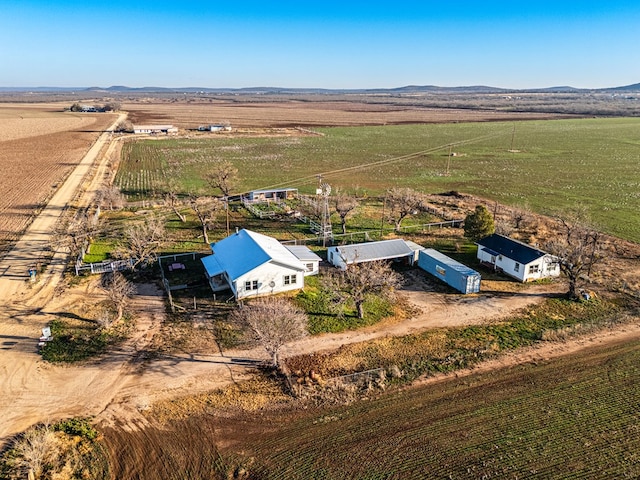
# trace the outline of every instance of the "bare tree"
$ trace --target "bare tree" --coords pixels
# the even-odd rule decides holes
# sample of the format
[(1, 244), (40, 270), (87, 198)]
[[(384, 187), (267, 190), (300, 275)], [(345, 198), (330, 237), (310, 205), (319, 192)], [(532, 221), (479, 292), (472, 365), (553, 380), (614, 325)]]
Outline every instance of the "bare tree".
[(289, 301), (283, 298), (275, 298), (271, 297), (253, 300), (232, 313), (231, 318), (240, 325), (247, 329), (248, 333), (252, 339), (262, 345), (270, 356), (274, 367), (280, 369), (281, 367), (279, 353), (282, 346), (289, 342), (297, 340), (307, 335), (308, 331), (308, 320), (306, 314), (300, 310)]
[(395, 230), (400, 231), (402, 222), (408, 215), (417, 213), (422, 210), (423, 198), (422, 194), (410, 188), (392, 188), (386, 192), (385, 202), (390, 208), (389, 218), (395, 225)]
[(157, 256), (165, 242), (166, 235), (163, 219), (154, 215), (145, 218), (143, 222), (132, 225), (123, 232), (123, 241), (114, 252), (115, 256), (121, 258), (130, 258), (134, 259), (133, 269), (140, 265), (149, 265), (157, 259)]
[(122, 319), (126, 307), (131, 297), (135, 292), (135, 286), (127, 280), (122, 273), (116, 271), (109, 274), (106, 274), (103, 283), (106, 287), (107, 297), (110, 305), (115, 312), (115, 316), (113, 319), (112, 323), (118, 322)]
[(341, 308), (345, 301), (350, 299), (355, 304), (358, 318), (364, 318), (364, 303), (368, 296), (372, 294), (380, 295), (389, 298), (393, 298), (397, 289), (402, 283), (401, 276), (396, 272), (385, 261), (375, 261), (350, 264), (345, 271), (332, 270), (329, 274), (323, 277), (324, 288), (334, 295), (337, 307)]
[(238, 181), (238, 169), (230, 162), (225, 160), (215, 164), (205, 177), (206, 181), (212, 188), (220, 190), (224, 198), (227, 198), (235, 187)]
[(184, 224), (186, 221), (186, 216), (181, 212), (179, 207), (183, 204), (175, 191), (172, 190), (165, 193), (165, 204), (168, 205), (180, 220)]
[(111, 210), (122, 208), (126, 201), (125, 197), (117, 186), (112, 184), (113, 185), (103, 185), (98, 194), (98, 197), (100, 205), (106, 208), (107, 207)]
[(56, 227), (51, 238), (51, 248), (54, 250), (61, 248), (68, 250), (70, 257), (78, 257), (82, 251), (83, 247), (89, 245), (93, 238), (99, 234), (99, 229), (95, 221), (83, 211), (69, 222), (62, 222), (56, 225)]
[(43, 425), (27, 430), (22, 437), (17, 440), (14, 447), (15, 460), (14, 461), (16, 467), (27, 474), (27, 478), (37, 479), (42, 478), (44, 467), (48, 464), (56, 462), (60, 456), (61, 450), (60, 443), (53, 430), (47, 425)]
[(333, 199), (333, 205), (335, 210), (341, 218), (342, 232), (344, 234), (346, 234), (346, 217), (358, 206), (358, 202), (356, 198), (352, 196), (345, 194), (341, 192), (337, 192), (336, 196)]
[(569, 285), (567, 296), (572, 299), (579, 298), (577, 291), (578, 283), (583, 275), (589, 275), (593, 267), (601, 258), (600, 253), (599, 232), (589, 226), (583, 213), (579, 212), (572, 212), (559, 219), (561, 227), (560, 235), (554, 240), (547, 243), (545, 248), (553, 255), (557, 257), (561, 271), (567, 278)]
[(218, 213), (226, 207), (224, 203), (220, 199), (213, 197), (197, 197), (192, 195), (189, 200), (190, 205), (197, 217), (200, 223), (202, 229), (204, 242), (209, 244), (208, 232)]

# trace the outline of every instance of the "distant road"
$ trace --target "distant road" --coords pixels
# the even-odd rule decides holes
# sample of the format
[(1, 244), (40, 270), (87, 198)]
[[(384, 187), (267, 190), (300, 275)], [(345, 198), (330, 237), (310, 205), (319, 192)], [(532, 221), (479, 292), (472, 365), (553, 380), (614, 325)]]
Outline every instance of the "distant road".
[[(29, 268), (35, 264), (50, 244), (55, 226), (66, 206), (71, 202), (104, 146), (111, 138), (113, 131), (120, 121), (127, 117), (121, 113), (109, 128), (101, 134), (80, 162), (39, 215), (34, 220), (14, 247), (0, 262), (0, 303), (17, 301), (23, 299), (28, 290)], [(48, 268), (57, 271), (64, 267), (65, 259), (57, 256)]]

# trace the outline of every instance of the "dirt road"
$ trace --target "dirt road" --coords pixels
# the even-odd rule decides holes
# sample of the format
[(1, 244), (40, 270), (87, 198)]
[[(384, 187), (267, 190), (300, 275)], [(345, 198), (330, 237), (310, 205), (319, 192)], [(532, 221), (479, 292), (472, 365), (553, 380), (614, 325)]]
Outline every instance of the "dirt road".
[[(111, 140), (113, 130), (119, 122), (126, 118), (125, 114), (120, 114), (108, 130), (101, 134), (71, 174), (50, 200), (48, 204), (34, 220), (12, 250), (2, 261), (0, 268), (0, 303), (19, 301), (34, 292), (29, 292), (29, 269), (40, 260), (50, 243), (55, 225), (62, 214), (66, 206), (70, 204), (106, 143)], [(49, 267), (49, 271), (44, 274), (45, 279), (56, 280), (64, 267), (64, 252), (54, 258)], [(42, 288), (46, 282), (39, 281), (36, 288)]]

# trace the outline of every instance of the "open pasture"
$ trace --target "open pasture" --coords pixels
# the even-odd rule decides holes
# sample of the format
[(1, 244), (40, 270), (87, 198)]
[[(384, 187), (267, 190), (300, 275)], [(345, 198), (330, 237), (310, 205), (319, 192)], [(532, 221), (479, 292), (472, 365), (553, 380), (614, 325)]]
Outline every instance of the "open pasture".
[[(637, 478), (640, 474), (640, 462), (635, 453), (640, 447), (640, 435), (637, 428), (638, 415), (634, 400), (638, 394), (640, 344), (635, 342), (593, 349), (568, 358), (560, 358), (534, 365), (528, 364), (410, 389), (370, 401), (318, 412), (302, 413), (293, 421), (279, 412), (243, 419), (242, 430), (227, 429), (231, 438), (223, 454), (242, 454), (257, 459), (252, 469), (261, 478), (501, 478)], [(241, 448), (235, 449), (233, 439), (242, 440)]]
[(116, 182), (131, 195), (149, 195), (162, 189), (159, 173), (140, 169), (146, 158), (153, 159), (155, 167), (177, 181), (185, 192), (206, 189), (203, 177), (210, 165), (222, 160), (230, 160), (238, 168), (242, 191), (278, 186), (295, 187), (306, 193), (314, 192), (319, 174), (334, 187), (355, 191), (362, 195), (380, 195), (393, 186), (410, 187), (429, 193), (456, 190), (545, 213), (580, 206), (586, 207), (595, 223), (604, 231), (636, 242), (640, 241), (640, 225), (637, 219), (637, 208), (640, 202), (640, 119), (634, 118), (533, 121), (321, 128), (322, 136), (259, 138), (235, 138), (220, 136), (214, 138), (142, 140), (127, 146)]
[(35, 212), (74, 168), (99, 135), (113, 120), (113, 115), (105, 114), (78, 114), (62, 112), (60, 107), (49, 105), (15, 105), (1, 104), (0, 109), (0, 168), (2, 172), (0, 179), (0, 188), (4, 194), (0, 197), (0, 252), (7, 248), (15, 240), (28, 224)]
[(476, 121), (489, 121), (557, 118), (558, 114), (525, 112), (510, 112), (491, 109), (441, 108), (431, 108), (417, 104), (398, 104), (386, 99), (364, 100), (322, 101), (315, 98), (307, 101), (284, 99), (277, 101), (253, 101), (243, 98), (232, 100), (211, 99), (207, 102), (200, 100), (189, 101), (148, 103), (144, 102), (124, 103), (122, 108), (129, 112), (129, 119), (134, 123), (171, 123), (181, 128), (192, 129), (202, 125), (229, 122), (232, 127), (245, 127), (348, 126), (403, 124), (410, 123), (442, 123)]

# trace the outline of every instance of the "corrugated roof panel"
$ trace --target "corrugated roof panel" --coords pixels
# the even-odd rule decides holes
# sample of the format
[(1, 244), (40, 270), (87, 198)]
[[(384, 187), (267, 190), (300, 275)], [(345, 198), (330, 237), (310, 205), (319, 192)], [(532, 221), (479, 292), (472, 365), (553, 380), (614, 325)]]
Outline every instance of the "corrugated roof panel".
[(408, 246), (404, 240), (399, 239), (381, 241), (341, 246), (337, 248), (338, 253), (345, 259), (347, 263), (357, 263), (367, 261), (384, 260), (413, 255), (413, 250)]
[(233, 280), (267, 262), (271, 261), (288, 266), (296, 270), (305, 271), (304, 267), (300, 261), (276, 239), (248, 230), (244, 229), (211, 245), (211, 247), (218, 262), (230, 278)]

